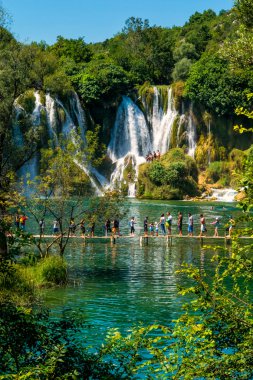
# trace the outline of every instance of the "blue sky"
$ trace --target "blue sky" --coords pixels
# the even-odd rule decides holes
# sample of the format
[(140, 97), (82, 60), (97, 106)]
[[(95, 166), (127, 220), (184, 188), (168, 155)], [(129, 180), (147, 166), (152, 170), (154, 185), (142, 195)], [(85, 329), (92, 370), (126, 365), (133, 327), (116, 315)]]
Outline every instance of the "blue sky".
[(58, 35), (68, 38), (74, 38), (83, 37), (87, 43), (103, 41), (108, 38), (112, 37), (122, 29), (125, 23), (126, 19), (132, 16), (144, 19), (148, 19), (151, 25), (170, 27), (174, 25), (182, 26), (195, 11), (201, 12), (210, 8), (217, 12), (223, 9), (229, 9), (234, 5), (234, 0), (1, 0), (3, 6), (10, 14), (13, 20), (11, 30), (17, 39), (23, 42), (39, 41), (43, 40), (50, 44), (54, 43)]

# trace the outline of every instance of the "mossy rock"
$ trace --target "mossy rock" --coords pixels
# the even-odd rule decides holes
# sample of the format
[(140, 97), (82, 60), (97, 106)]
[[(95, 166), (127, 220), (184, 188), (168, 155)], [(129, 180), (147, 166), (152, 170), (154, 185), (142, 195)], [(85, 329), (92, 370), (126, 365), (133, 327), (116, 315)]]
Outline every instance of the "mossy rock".
[(184, 154), (183, 150), (179, 148), (175, 148), (168, 151), (166, 154), (162, 155), (160, 160), (153, 161), (152, 163), (147, 163), (140, 165), (139, 170), (137, 189), (137, 197), (152, 199), (183, 199), (184, 195), (195, 196), (199, 194), (199, 190), (197, 185), (198, 175), (198, 170), (195, 161), (190, 157)]
[(28, 90), (24, 93), (19, 96), (18, 100), (18, 104), (24, 109), (27, 114), (32, 114), (33, 111), (35, 107), (35, 103), (36, 99), (34, 94), (34, 90), (30, 89), (32, 90)]
[(145, 82), (143, 85), (137, 88), (138, 94), (143, 100), (144, 98), (145, 105), (147, 106), (148, 110), (151, 114), (152, 111), (154, 98), (154, 88), (155, 87), (151, 86), (150, 82)]
[(66, 115), (64, 109), (60, 108), (57, 108), (57, 112), (59, 120), (61, 124), (65, 124), (64, 123), (66, 120)]
[(40, 101), (43, 106), (45, 107), (46, 105), (46, 97), (45, 92), (40, 90), (39, 93), (40, 97)]
[(172, 89), (173, 89), (174, 106), (177, 111), (178, 111), (181, 109), (182, 99), (184, 95), (185, 83), (186, 82), (180, 81), (173, 83)]

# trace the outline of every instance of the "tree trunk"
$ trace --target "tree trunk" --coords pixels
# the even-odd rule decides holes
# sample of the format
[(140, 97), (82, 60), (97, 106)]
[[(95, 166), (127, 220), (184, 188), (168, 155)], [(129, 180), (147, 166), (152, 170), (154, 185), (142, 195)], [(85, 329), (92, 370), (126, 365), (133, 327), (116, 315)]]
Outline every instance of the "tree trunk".
[(6, 236), (4, 232), (0, 230), (0, 257), (3, 258), (7, 258), (8, 250), (7, 244), (7, 240)]

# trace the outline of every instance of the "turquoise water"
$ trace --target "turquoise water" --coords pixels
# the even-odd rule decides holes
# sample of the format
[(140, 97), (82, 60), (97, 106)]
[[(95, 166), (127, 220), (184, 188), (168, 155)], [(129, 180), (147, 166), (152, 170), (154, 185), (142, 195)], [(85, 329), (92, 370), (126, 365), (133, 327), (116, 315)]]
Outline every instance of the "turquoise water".
[[(176, 272), (181, 266), (183, 262), (191, 263), (207, 271), (211, 276), (216, 263), (211, 261), (213, 254), (212, 250), (204, 250), (199, 240), (195, 239), (183, 239), (179, 237), (172, 240), (172, 246), (168, 246), (165, 239), (151, 239), (148, 245), (140, 246), (139, 236), (143, 231), (143, 218), (148, 215), (150, 221), (159, 221), (161, 213), (171, 212), (174, 218), (173, 223), (173, 233), (176, 233), (176, 216), (179, 210), (184, 214), (183, 234), (186, 234), (188, 212), (192, 212), (195, 222), (195, 234), (199, 234), (199, 213), (205, 213), (209, 235), (213, 236), (213, 226), (210, 224), (217, 216), (221, 218), (221, 225), (225, 223), (231, 214), (235, 217), (238, 212), (234, 204), (200, 203), (182, 202), (146, 201), (131, 200), (129, 204), (129, 215), (120, 224), (121, 234), (129, 234), (129, 228), (128, 221), (132, 215), (136, 217), (136, 237), (127, 239), (117, 239), (116, 245), (109, 242), (89, 242), (85, 244), (80, 240), (71, 242), (64, 256), (69, 264), (70, 284), (65, 288), (50, 289), (44, 292), (46, 304), (56, 315), (63, 308), (70, 308), (81, 313), (88, 325), (92, 325), (88, 332), (93, 342), (101, 343), (108, 328), (117, 327), (124, 333), (134, 324), (141, 322), (145, 324), (156, 322), (168, 325), (182, 313), (181, 307), (187, 300), (177, 294), (177, 285), (187, 285), (187, 280)], [(219, 239), (218, 244), (224, 246), (225, 242)], [(101, 232), (102, 226), (98, 229), (97, 233)], [(222, 228), (219, 234), (224, 235)], [(212, 240), (211, 244), (218, 243)]]

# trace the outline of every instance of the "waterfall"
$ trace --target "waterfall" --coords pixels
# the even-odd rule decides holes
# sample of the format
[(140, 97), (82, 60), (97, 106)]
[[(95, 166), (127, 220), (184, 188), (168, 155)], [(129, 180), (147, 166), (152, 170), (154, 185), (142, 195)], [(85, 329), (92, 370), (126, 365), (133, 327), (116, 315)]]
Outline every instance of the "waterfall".
[(227, 188), (223, 189), (211, 189), (212, 191), (212, 195), (207, 197), (207, 198), (212, 199), (216, 199), (217, 201), (224, 202), (231, 202), (235, 201), (235, 197), (238, 193), (237, 191), (231, 188)]
[(151, 148), (151, 142), (148, 127), (144, 116), (140, 109), (136, 105), (129, 97), (124, 96), (118, 109), (114, 126), (112, 131), (111, 140), (108, 146), (108, 154), (112, 161), (114, 162), (130, 153), (136, 157), (144, 157)]
[(114, 126), (112, 131), (110, 143), (109, 143), (107, 152), (113, 163), (116, 163), (116, 167), (111, 176), (111, 183), (114, 184), (118, 181), (122, 181), (125, 168), (131, 163), (137, 174), (138, 166), (145, 161), (145, 157), (152, 147), (147, 123), (143, 114), (133, 101), (128, 97), (124, 96), (118, 109)]
[(79, 101), (76, 95), (70, 102), (73, 111), (76, 116), (78, 122), (78, 126), (75, 125), (73, 120), (70, 114), (66, 108), (60, 100), (56, 98), (56, 104), (63, 109), (65, 116), (65, 120), (62, 127), (62, 132), (65, 138), (70, 138), (74, 145), (77, 149), (76, 153), (76, 157), (74, 157), (74, 161), (79, 168), (83, 170), (89, 178), (93, 187), (95, 190), (97, 195), (103, 195), (99, 187), (104, 187), (107, 182), (105, 178), (99, 173), (91, 165), (87, 163), (86, 157), (84, 153), (80, 152), (80, 148), (78, 142), (78, 127), (79, 127), (82, 139), (86, 146), (85, 131), (86, 125), (84, 113), (82, 109)]
[(187, 130), (188, 142), (189, 146), (188, 151), (188, 155), (189, 155), (194, 158), (196, 146), (196, 127), (193, 120), (192, 110), (192, 106), (190, 109), (190, 112), (188, 117)]
[[(39, 153), (35, 152), (30, 159), (26, 162), (24, 164), (20, 169), (18, 173), (19, 177), (23, 179), (24, 183), (24, 187), (25, 193), (29, 193), (28, 185), (27, 184), (27, 180), (34, 180), (38, 174), (38, 154)], [(17, 101), (14, 103), (15, 117), (15, 121), (13, 127), (13, 136), (14, 142), (17, 147), (21, 149), (25, 147), (25, 138), (20, 128), (18, 120), (21, 112), (25, 112), (23, 108), (19, 105)], [(42, 106), (40, 100), (40, 96), (38, 91), (34, 91), (35, 101), (35, 106), (31, 116), (32, 127), (36, 133), (36, 128), (40, 126), (41, 121), (40, 114)]]
[[(40, 114), (42, 106), (39, 93), (40, 92), (36, 91), (34, 92), (35, 100), (35, 107), (32, 113), (31, 117), (32, 121), (32, 125), (34, 130), (40, 126), (41, 122), (41, 116)], [(34, 180), (38, 174), (38, 167), (39, 159), (38, 154), (39, 153), (35, 152), (29, 161), (24, 165), (27, 169), (26, 169), (30, 176), (30, 180)]]
[(136, 193), (136, 187), (135, 182), (131, 182), (130, 184), (129, 182), (128, 189), (128, 197), (130, 198), (134, 198)]
[(160, 141), (161, 135), (160, 131), (160, 127), (164, 114), (163, 110), (159, 103), (161, 103), (159, 101), (160, 95), (158, 90), (157, 87), (154, 87), (154, 92), (153, 107), (152, 112), (151, 127), (152, 132), (153, 148), (157, 150), (158, 149), (157, 147)]
[[(184, 134), (188, 141), (188, 154), (194, 158), (196, 146), (196, 127), (194, 123), (192, 108), (185, 115), (183, 107), (181, 116), (175, 109), (172, 92), (172, 88), (168, 88), (168, 98), (166, 110), (164, 112), (162, 96), (165, 92), (154, 86), (151, 96), (153, 93), (153, 102), (147, 102), (144, 96), (141, 100), (144, 107), (144, 112), (127, 96), (123, 96), (117, 111), (114, 125), (111, 131), (111, 137), (107, 149), (107, 153), (114, 166), (110, 182), (113, 188), (120, 182), (128, 185), (128, 196), (135, 196), (136, 183), (138, 174), (138, 166), (146, 161), (147, 154), (154, 151), (163, 154), (167, 152), (172, 145), (172, 138), (173, 125), (177, 121), (178, 127), (173, 138), (176, 145), (180, 147), (180, 138), (182, 134), (182, 129), (186, 130)], [(85, 112), (82, 108), (77, 94), (73, 93), (68, 99), (66, 103), (56, 98), (52, 98), (50, 94), (46, 94), (45, 107), (41, 104), (39, 92), (35, 90), (35, 106), (31, 116), (33, 129), (41, 125), (41, 110), (45, 113), (47, 120), (48, 137), (52, 142), (53, 146), (59, 145), (59, 133), (63, 134), (65, 138), (71, 140), (76, 148), (74, 160), (79, 167), (88, 175), (96, 192), (101, 195), (101, 188), (108, 188), (108, 182), (103, 175), (90, 165), (87, 161), (85, 153), (82, 148), (87, 146), (86, 137), (87, 124)], [(17, 123), (13, 126), (14, 140), (17, 146), (23, 147), (25, 139)], [(34, 156), (22, 170), (25, 172), (29, 171), (35, 177), (38, 166), (38, 155)], [(21, 107), (16, 104), (16, 119), (18, 119), (20, 112), (24, 112)], [(125, 177), (129, 173), (128, 179)]]
[(51, 94), (46, 94), (46, 111), (48, 130), (49, 136), (51, 140), (56, 144), (54, 145), (58, 145), (57, 128), (56, 106), (55, 102), (51, 96), (49, 95)]
[(112, 161), (116, 166), (111, 176), (111, 185), (123, 181), (124, 170), (130, 165), (135, 169), (135, 178), (128, 181), (128, 192), (129, 196), (134, 196), (135, 192), (135, 181), (137, 180), (138, 168), (140, 164), (145, 162), (145, 158), (148, 153), (154, 151), (159, 151), (163, 154), (169, 150), (172, 127), (174, 122), (178, 114), (174, 107), (171, 88), (168, 89), (168, 104), (166, 114), (161, 107), (160, 94), (156, 86), (154, 89), (154, 98), (153, 102), (152, 115), (147, 112), (150, 125), (150, 131), (143, 113), (129, 97), (123, 96), (121, 104), (118, 108), (115, 123), (111, 134), (111, 138), (107, 152)]
[(178, 114), (174, 107), (173, 103), (172, 92), (172, 88), (168, 88), (168, 102), (167, 111), (164, 115), (162, 108), (159, 105), (159, 93), (156, 87), (154, 89), (153, 118), (152, 119), (152, 131), (153, 139), (152, 150), (156, 151), (159, 150), (163, 154), (167, 152), (170, 146), (170, 141), (173, 124)]
[(19, 117), (22, 112), (24, 112), (24, 110), (15, 100), (14, 105), (15, 120), (13, 126), (13, 140), (16, 147), (21, 148), (24, 146), (24, 140), (23, 135), (20, 128), (19, 123)]
[(34, 92), (35, 100), (35, 107), (32, 113), (32, 122), (34, 126), (39, 126), (40, 124), (40, 119), (41, 121), (40, 114), (42, 106), (41, 102), (40, 101), (40, 96), (38, 91), (36, 91)]
[[(98, 195), (102, 194), (100, 188), (108, 185), (107, 180), (94, 168), (88, 164), (84, 153), (82, 153), (78, 143), (79, 136), (86, 147), (86, 140), (85, 136), (86, 130), (86, 121), (85, 114), (82, 108), (78, 97), (76, 93), (73, 93), (69, 100), (70, 108), (68, 111), (67, 107), (58, 99), (53, 99), (50, 94), (46, 94), (46, 98), (45, 107), (41, 104), (39, 92), (35, 90), (34, 94), (35, 98), (35, 106), (31, 116), (33, 130), (41, 124), (41, 111), (44, 110), (46, 115), (48, 134), (48, 136), (55, 147), (59, 144), (58, 137), (58, 133), (62, 133), (66, 139), (70, 139), (77, 148), (76, 156), (73, 159), (76, 164), (89, 176), (91, 183)], [(19, 104), (18, 105), (18, 100), (14, 103), (15, 115), (15, 120), (13, 127), (13, 135), (15, 146), (22, 148), (26, 142), (18, 123), (18, 119), (21, 112), (25, 112)], [(30, 179), (34, 179), (38, 173), (38, 154), (36, 154), (19, 170), (19, 176), (26, 177), (29, 175)], [(59, 110), (62, 110), (64, 114), (63, 120), (59, 120)]]
[(186, 120), (186, 118), (185, 114), (181, 114), (183, 115), (180, 115), (178, 127), (177, 132), (177, 147), (179, 146), (180, 138), (181, 131), (182, 127)]
[(70, 103), (71, 105), (77, 120), (83, 142), (87, 143), (86, 142), (86, 136), (85, 138), (86, 130), (86, 118), (82, 107), (78, 96), (74, 91), (73, 97), (70, 98)]

